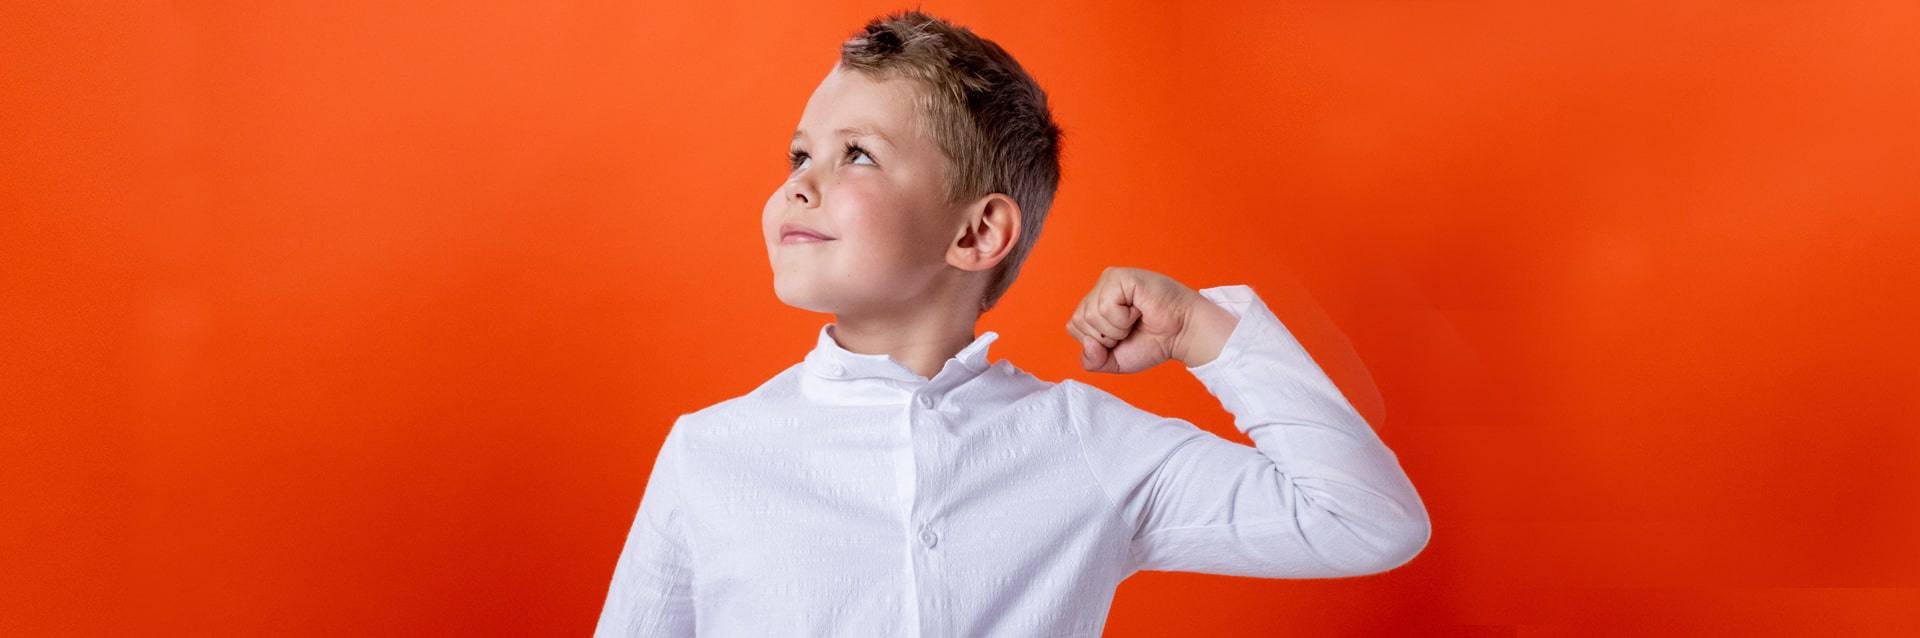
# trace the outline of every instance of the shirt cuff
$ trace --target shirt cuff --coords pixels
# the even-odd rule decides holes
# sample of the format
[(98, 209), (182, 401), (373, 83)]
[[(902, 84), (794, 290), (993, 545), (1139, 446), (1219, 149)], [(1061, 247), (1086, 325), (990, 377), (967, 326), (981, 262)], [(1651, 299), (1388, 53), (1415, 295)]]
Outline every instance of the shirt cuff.
[(1203, 297), (1225, 309), (1239, 320), (1214, 359), (1198, 366), (1187, 366), (1188, 372), (1204, 378), (1219, 376), (1224, 369), (1233, 367), (1233, 361), (1247, 345), (1251, 333), (1259, 330), (1258, 320), (1247, 320), (1248, 313), (1259, 301), (1257, 296), (1248, 285), (1225, 285), (1197, 290)]
[(1230, 285), (1199, 290), (1203, 296), (1239, 318), (1217, 358), (1202, 365), (1186, 367), (1235, 419), (1235, 427), (1243, 431), (1263, 423), (1302, 419), (1331, 424), (1342, 429), (1366, 427), (1340, 391), (1288, 329), (1248, 285)]

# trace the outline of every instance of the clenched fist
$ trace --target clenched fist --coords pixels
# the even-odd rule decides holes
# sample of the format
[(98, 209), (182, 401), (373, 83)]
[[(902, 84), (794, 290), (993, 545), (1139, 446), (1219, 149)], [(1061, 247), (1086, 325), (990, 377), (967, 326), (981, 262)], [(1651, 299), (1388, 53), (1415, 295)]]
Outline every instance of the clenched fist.
[(1067, 323), (1068, 334), (1081, 344), (1081, 359), (1084, 370), (1128, 374), (1152, 367), (1172, 358), (1191, 366), (1200, 366), (1216, 358), (1237, 320), (1231, 313), (1175, 280), (1158, 273), (1137, 268), (1107, 267)]

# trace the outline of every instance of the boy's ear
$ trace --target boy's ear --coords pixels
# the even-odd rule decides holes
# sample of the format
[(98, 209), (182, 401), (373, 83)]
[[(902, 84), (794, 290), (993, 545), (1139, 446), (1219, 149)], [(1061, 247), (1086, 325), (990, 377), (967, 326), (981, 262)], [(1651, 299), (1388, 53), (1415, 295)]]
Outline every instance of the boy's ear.
[(1009, 195), (1001, 193), (989, 193), (966, 206), (962, 213), (964, 223), (956, 240), (948, 251), (948, 261), (956, 267), (971, 271), (982, 271), (992, 268), (1008, 255), (1020, 235), (1021, 214), (1018, 205)]

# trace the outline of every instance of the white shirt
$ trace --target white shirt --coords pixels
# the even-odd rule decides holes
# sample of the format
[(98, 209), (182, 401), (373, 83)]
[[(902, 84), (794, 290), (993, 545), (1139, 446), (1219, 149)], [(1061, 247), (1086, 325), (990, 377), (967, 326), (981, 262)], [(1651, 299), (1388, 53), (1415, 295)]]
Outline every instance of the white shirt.
[(1272, 578), (1338, 577), (1378, 573), (1404, 564), (1426, 546), (1430, 528), (1425, 507), (1394, 455), (1249, 286), (1232, 284), (1198, 291), (1239, 318), (1217, 359), (1189, 369), (1258, 447), (1225, 440), (1182, 419), (1155, 415), (1087, 383), (1038, 379), (1004, 360), (987, 362), (995, 331), (981, 334), (928, 380), (883, 354), (858, 354), (839, 347), (832, 323), (823, 324), (813, 351), (751, 392), (678, 417), (664, 439), (612, 578), (597, 636), (1100, 636), (1118, 583), (1139, 570), (1179, 571)]

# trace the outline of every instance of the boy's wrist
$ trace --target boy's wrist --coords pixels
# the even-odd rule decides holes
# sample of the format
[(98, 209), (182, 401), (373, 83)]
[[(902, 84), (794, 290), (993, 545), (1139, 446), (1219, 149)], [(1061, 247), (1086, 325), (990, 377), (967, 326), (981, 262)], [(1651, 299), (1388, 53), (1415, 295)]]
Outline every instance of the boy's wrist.
[(1239, 319), (1231, 312), (1196, 292), (1192, 296), (1174, 357), (1189, 367), (1199, 367), (1216, 359), (1224, 347)]

